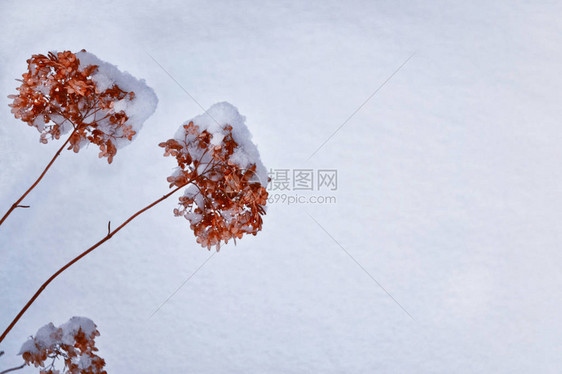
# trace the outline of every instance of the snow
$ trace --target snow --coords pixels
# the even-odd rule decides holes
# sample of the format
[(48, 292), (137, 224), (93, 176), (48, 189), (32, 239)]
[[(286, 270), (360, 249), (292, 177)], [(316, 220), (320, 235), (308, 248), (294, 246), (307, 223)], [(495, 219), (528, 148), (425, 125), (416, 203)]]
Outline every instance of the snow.
[(84, 317), (80, 317), (74, 316), (67, 322), (61, 325), (60, 328), (62, 331), (62, 336), (61, 341), (65, 344), (73, 344), (74, 340), (74, 337), (80, 329), (87, 337), (92, 337), (96, 330), (96, 326), (92, 320), (88, 318)]
[[(201, 132), (206, 131), (212, 135), (211, 142), (212, 145), (220, 145), (227, 134), (226, 125), (232, 127), (232, 136), (234, 140), (238, 145), (229, 159), (232, 163), (237, 165), (242, 169), (247, 169), (253, 165), (256, 165), (256, 181), (263, 186), (267, 186), (268, 177), (267, 170), (261, 160), (257, 146), (253, 143), (251, 134), (245, 123), (245, 117), (241, 115), (236, 107), (227, 102), (221, 102), (213, 105), (202, 114), (184, 122), (177, 131), (174, 138), (183, 144), (185, 140), (186, 132), (184, 126), (192, 122)], [(190, 147), (189, 152), (194, 160), (201, 160), (198, 171), (203, 172), (211, 160), (211, 156), (202, 152), (198, 147)], [(185, 195), (190, 194), (196, 191), (188, 190)]]
[(26, 352), (36, 353), (40, 350), (47, 349), (54, 346), (57, 341), (56, 337), (57, 329), (52, 323), (48, 323), (48, 324), (40, 328), (35, 335), (35, 337), (27, 340), (22, 346), (18, 354), (21, 355)]
[(82, 354), (79, 359), (78, 366), (81, 369), (89, 369), (92, 364), (92, 360), (90, 356), (86, 354)]
[(61, 343), (73, 346), (75, 342), (75, 335), (81, 330), (88, 337), (93, 337), (96, 330), (96, 326), (90, 318), (74, 316), (68, 321), (57, 328), (52, 322), (49, 323), (40, 328), (35, 335), (27, 340), (20, 349), (18, 355), (21, 355), (26, 352), (36, 353), (40, 350), (52, 348)]
[[(16, 210), (0, 229), (0, 326), (5, 327), (50, 274), (106, 234), (109, 219), (112, 227), (167, 192), (171, 161), (157, 144), (172, 137), (179, 124), (203, 111), (182, 88), (206, 109), (224, 99), (236, 105), (244, 116), (265, 164), (274, 169), (338, 169), (337, 204), (270, 205), (261, 233), (224, 247), (199, 269), (211, 254), (194, 244), (192, 232), (170, 213), (177, 203), (175, 196), (149, 210), (50, 284), (1, 345), (0, 370), (21, 364), (17, 352), (28, 336), (50, 321), (57, 324), (76, 314), (94, 319), (102, 336), (95, 340), (110, 373), (344, 373), (559, 373), (562, 366), (561, 271), (562, 154), (561, 105), (562, 26), (560, 2), (486, 1), (455, 2), (355, 1), (272, 2), (136, 1), (75, 2), (56, 0), (43, 7), (36, 1), (24, 0), (0, 4), (0, 206), (6, 209), (40, 173), (61, 143), (39, 144), (26, 125), (11, 116), (5, 96), (14, 92), (29, 56), (51, 50), (88, 50), (145, 81), (159, 95), (158, 107), (131, 145), (110, 166), (84, 154), (63, 153), (35, 191), (24, 202), (32, 208)], [(306, 213), (312, 215), (416, 320), (412, 321)], [(307, 162), (308, 157), (415, 51), (414, 57), (383, 87)], [(149, 56), (153, 56), (182, 87), (178, 86)], [(154, 314), (150, 315), (186, 281), (182, 288)], [(17, 373), (37, 373), (32, 367)]]
[[(85, 51), (76, 52), (76, 55), (80, 61), (80, 70), (92, 65), (97, 65), (99, 69), (92, 75), (92, 79), (100, 91), (104, 91), (111, 88), (116, 85), (126, 92), (134, 92), (135, 98), (131, 99), (127, 97), (114, 104), (113, 109), (114, 112), (124, 111), (128, 117), (127, 123), (136, 134), (133, 137), (133, 141), (141, 129), (144, 122), (153, 114), (156, 109), (158, 101), (157, 97), (153, 89), (147, 86), (144, 79), (137, 79), (127, 72), (120, 71), (117, 66), (111, 64), (100, 59), (92, 53)], [(100, 121), (98, 129), (110, 135), (113, 130), (108, 120)], [(129, 139), (117, 137), (114, 143), (118, 149), (130, 143)], [(97, 120), (104, 117), (107, 113), (97, 113), (93, 118), (86, 118), (86, 122)]]

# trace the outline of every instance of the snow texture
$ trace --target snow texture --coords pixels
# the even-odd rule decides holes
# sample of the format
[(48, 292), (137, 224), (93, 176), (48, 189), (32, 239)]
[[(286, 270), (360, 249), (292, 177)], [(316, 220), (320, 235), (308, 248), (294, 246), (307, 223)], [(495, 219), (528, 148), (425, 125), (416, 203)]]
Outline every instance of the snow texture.
[[(101, 335), (96, 341), (110, 373), (289, 373), (444, 373), (560, 373), (562, 366), (562, 237), (560, 226), (562, 219), (562, 104), (562, 1), (369, 1), (365, 0), (255, 1), (48, 1), (0, 1), (0, 99), (13, 92), (31, 54), (52, 49), (79, 51), (84, 47), (146, 81), (159, 96), (158, 108), (142, 130), (142, 135), (110, 167), (85, 155), (61, 156), (37, 188), (23, 201), (32, 208), (16, 210), (0, 228), (0, 326), (5, 328), (39, 286), (59, 267), (104, 236), (109, 219), (113, 227), (169, 189), (165, 179), (172, 171), (158, 144), (172, 137), (180, 123), (220, 100), (235, 103), (245, 115), (266, 166), (278, 169), (338, 169), (337, 204), (269, 205), (264, 230), (212, 256), (193, 242), (193, 234), (171, 212), (178, 202), (172, 198), (149, 210), (51, 284), (1, 344), (0, 370), (21, 364), (18, 350), (27, 337), (48, 321), (65, 321), (72, 315), (85, 315), (97, 322)], [(3, 213), (37, 177), (60, 144), (40, 145), (22, 122), (13, 118), (5, 98), (0, 104), (0, 207)], [(346, 249), (416, 320), (412, 320), (338, 245)], [(361, 106), (413, 52), (417, 53), (367, 102)], [(359, 108), (357, 112), (311, 159), (307, 158)], [(17, 374), (37, 374), (36, 368), (25, 368)], [(333, 240), (306, 213), (315, 218), (337, 242)]]

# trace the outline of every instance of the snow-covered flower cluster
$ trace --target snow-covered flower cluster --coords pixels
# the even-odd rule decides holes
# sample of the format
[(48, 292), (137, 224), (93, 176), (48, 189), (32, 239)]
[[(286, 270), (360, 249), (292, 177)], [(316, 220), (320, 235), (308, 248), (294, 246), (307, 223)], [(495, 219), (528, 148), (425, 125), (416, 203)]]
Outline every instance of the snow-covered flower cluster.
[(141, 128), (144, 121), (155, 111), (157, 100), (154, 91), (145, 84), (144, 80), (138, 80), (126, 72), (119, 71), (117, 67), (102, 61), (92, 54), (83, 50), (75, 54), (69, 51), (59, 52), (49, 52), (47, 56), (40, 54), (34, 55), (27, 60), (28, 70), (22, 75), (21, 86), (17, 88), (19, 94), (8, 96), (14, 101), (11, 105), (13, 115), (35, 128), (41, 133), (40, 139), (41, 143), (47, 143), (49, 139), (59, 139), (61, 135), (72, 131), (69, 141), (69, 148), (76, 152), (89, 143), (96, 144), (100, 149), (100, 157), (107, 157), (110, 164), (119, 148), (131, 142)]
[[(35, 336), (26, 341), (22, 346), (19, 353), (27, 365), (33, 365), (40, 368), (40, 374), (107, 374), (103, 369), (105, 362), (102, 358), (96, 355), (95, 338), (99, 333), (93, 321), (84, 317), (72, 317), (69, 321), (56, 328), (51, 322), (39, 329)], [(65, 367), (61, 370), (56, 369), (55, 365), (58, 359), (62, 359)]]
[(179, 207), (174, 210), (175, 216), (183, 216), (189, 221), (198, 243), (209, 249), (215, 245), (218, 251), (223, 240), (226, 244), (230, 239), (242, 238), (243, 234), (257, 234), (261, 229), (268, 195), (266, 189), (268, 181), (267, 171), (260, 159), (257, 148), (251, 140), (251, 135), (245, 124), (245, 119), (234, 106), (226, 102), (213, 105), (207, 112), (184, 123), (173, 138), (159, 145), (165, 149), (165, 157), (170, 155), (176, 158), (178, 166), (175, 171), (168, 179), (170, 186), (180, 187), (189, 185), (179, 200)]

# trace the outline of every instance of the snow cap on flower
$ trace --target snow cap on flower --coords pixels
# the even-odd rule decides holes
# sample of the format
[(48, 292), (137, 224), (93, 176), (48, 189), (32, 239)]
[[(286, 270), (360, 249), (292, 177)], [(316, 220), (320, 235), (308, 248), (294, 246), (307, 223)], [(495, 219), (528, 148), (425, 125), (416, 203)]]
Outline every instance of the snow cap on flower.
[(165, 156), (172, 156), (176, 158), (178, 166), (174, 172), (168, 179), (170, 186), (180, 187), (189, 185), (179, 200), (179, 207), (174, 210), (175, 216), (183, 216), (189, 221), (198, 243), (209, 249), (214, 245), (219, 251), (221, 242), (227, 243), (230, 239), (242, 238), (244, 234), (256, 234), (261, 230), (263, 221), (261, 216), (265, 214), (267, 195), (266, 189), (268, 181), (267, 171), (260, 158), (257, 148), (245, 123), (245, 119), (232, 104), (222, 102), (214, 105), (205, 113), (185, 122), (179, 129), (174, 138), (160, 144), (165, 150)]
[(69, 142), (69, 148), (76, 152), (89, 143), (96, 144), (100, 149), (99, 157), (107, 157), (110, 164), (118, 149), (128, 144), (133, 140), (147, 118), (155, 111), (157, 100), (154, 91), (145, 84), (144, 80), (138, 80), (126, 72), (122, 72), (115, 66), (101, 60), (91, 53), (84, 50), (75, 54), (69, 51), (59, 52), (49, 52), (47, 56), (40, 54), (34, 55), (27, 60), (28, 70), (22, 75), (21, 86), (17, 88), (18, 94), (9, 96), (13, 101), (11, 105), (13, 115), (41, 132), (40, 141), (44, 144), (50, 139), (59, 139), (61, 135), (72, 132)]
[(70, 320), (57, 328), (51, 323), (44, 326), (37, 331), (36, 335), (27, 340), (22, 346), (19, 353), (23, 358), (26, 364), (41, 368), (40, 374), (55, 374), (62, 373), (53, 366), (58, 359), (64, 360), (63, 374), (107, 374), (103, 368), (106, 362), (96, 354), (95, 338), (100, 335), (93, 321), (84, 317), (72, 317)]

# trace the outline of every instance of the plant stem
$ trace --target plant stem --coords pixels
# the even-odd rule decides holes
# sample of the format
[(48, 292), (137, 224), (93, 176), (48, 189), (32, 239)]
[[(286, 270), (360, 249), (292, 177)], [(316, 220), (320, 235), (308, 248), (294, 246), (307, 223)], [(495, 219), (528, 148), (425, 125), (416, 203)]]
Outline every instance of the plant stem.
[(51, 282), (68, 268), (91, 252), (102, 244), (110, 239), (125, 226), (138, 216), (166, 199), (182, 188), (192, 182), (194, 180), (189, 180), (188, 182), (174, 189), (165, 195), (135, 213), (131, 216), (113, 231), (109, 230), (106, 236), (95, 244), (70, 261), (47, 279), (33, 296), (21, 310), (0, 337), (0, 344), (6, 336), (32, 304)]
[(66, 146), (69, 142), (72, 137), (76, 132), (76, 127), (74, 130), (65, 142), (59, 149), (55, 154), (36, 181), (32, 184), (24, 194), (16, 201), (4, 215), (0, 220), (0, 226), (4, 222), (9, 215), (18, 207), (29, 207), (27, 206), (21, 206), (20, 204), (25, 197), (35, 188), (42, 179), (52, 165), (55, 161), (60, 155), (62, 151)]
[(14, 371), (22, 369), (25, 367), (25, 363), (20, 366), (5, 370), (1, 372), (0, 373), (0, 374), (4, 374)]

